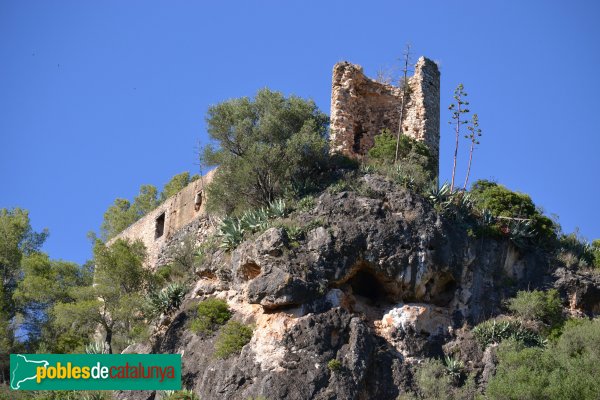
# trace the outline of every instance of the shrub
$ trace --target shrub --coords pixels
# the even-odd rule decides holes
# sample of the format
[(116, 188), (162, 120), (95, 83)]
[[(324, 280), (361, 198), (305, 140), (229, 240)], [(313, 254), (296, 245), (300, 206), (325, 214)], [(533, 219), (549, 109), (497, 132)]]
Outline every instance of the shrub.
[(414, 374), (416, 386), (418, 390), (418, 395), (413, 393), (403, 395), (398, 399), (409, 399), (446, 400), (459, 400), (474, 399), (477, 390), (473, 375), (468, 377), (462, 386), (457, 386), (457, 381), (449, 373), (446, 366), (439, 359), (427, 359), (418, 366)]
[(341, 370), (342, 366), (342, 364), (339, 360), (335, 359), (331, 359), (327, 364), (329, 370), (333, 372)]
[(168, 280), (187, 281), (191, 280), (194, 276), (195, 271), (200, 262), (198, 255), (199, 246), (197, 244), (197, 239), (195, 234), (190, 232), (184, 235), (182, 239), (177, 244), (167, 247), (165, 253), (166, 262), (170, 265)]
[(492, 319), (483, 322), (474, 327), (473, 332), (476, 339), (482, 347), (486, 347), (491, 344), (500, 342), (507, 339), (514, 339), (522, 342), (528, 346), (541, 346), (544, 344), (544, 340), (536, 333), (524, 327), (520, 321), (514, 320), (509, 320), (499, 321)]
[[(472, 199), (476, 207), (480, 210), (487, 210), (497, 217), (518, 218), (529, 219), (531, 224), (530, 228), (534, 229), (536, 239), (546, 244), (553, 244), (557, 237), (558, 225), (544, 215), (540, 209), (536, 207), (529, 195), (509, 190), (504, 186), (488, 180), (478, 180), (473, 184), (471, 189)], [(498, 221), (497, 229), (507, 232), (511, 229), (508, 223), (502, 224), (507, 219), (503, 219)], [(506, 225), (505, 229), (502, 225)]]
[(418, 191), (422, 191), (431, 184), (433, 174), (437, 168), (427, 146), (423, 143), (405, 135), (400, 135), (400, 139), (398, 145), (398, 163), (394, 165), (397, 139), (395, 135), (385, 128), (381, 133), (374, 138), (375, 143), (368, 153), (368, 164), (375, 170), (400, 184), (405, 187)]
[(559, 241), (558, 259), (565, 263), (566, 267), (600, 267), (600, 241), (597, 240), (591, 243), (587, 242), (584, 238), (580, 237), (578, 230), (570, 234), (564, 234), (560, 236)]
[(237, 321), (230, 320), (222, 329), (215, 343), (215, 357), (222, 359), (228, 358), (231, 355), (239, 353), (243, 347), (251, 340), (253, 333), (253, 328)]
[(594, 264), (595, 268), (600, 268), (600, 239), (597, 239), (592, 242), (592, 248), (594, 256)]
[(287, 98), (278, 92), (262, 89), (252, 98), (240, 98), (227, 101), (210, 107), (207, 114), (208, 135), (217, 143), (218, 147), (206, 146), (200, 159), (206, 165), (219, 165), (214, 177), (208, 188), (207, 207), (222, 214), (241, 213), (245, 210), (266, 207), (274, 200), (282, 197), (289, 192), (300, 193), (310, 186), (328, 166), (329, 157), (326, 137), (329, 118), (319, 110), (314, 102), (293, 96)]
[(314, 196), (310, 195), (302, 198), (297, 202), (296, 207), (297, 210), (307, 212), (305, 211), (309, 211), (314, 208), (315, 204), (316, 204)]
[(600, 373), (600, 320), (587, 320), (579, 324), (570, 324), (557, 341), (550, 344), (546, 349), (536, 348), (526, 348), (521, 344), (510, 340), (501, 344), (498, 350), (499, 363), (495, 375), (490, 382), (486, 391), (486, 399), (600, 399), (600, 381), (598, 377)]
[(198, 333), (206, 334), (214, 331), (217, 326), (225, 324), (230, 319), (232, 315), (226, 302), (222, 300), (214, 298), (210, 298), (203, 301), (198, 304), (197, 312), (197, 316), (192, 322), (190, 328), (193, 332)]
[(540, 321), (550, 326), (553, 326), (560, 323), (562, 319), (562, 303), (559, 295), (557, 289), (552, 289), (545, 292), (536, 290), (532, 291), (519, 291), (515, 298), (508, 300), (508, 309), (518, 316), (526, 320), (531, 320)]

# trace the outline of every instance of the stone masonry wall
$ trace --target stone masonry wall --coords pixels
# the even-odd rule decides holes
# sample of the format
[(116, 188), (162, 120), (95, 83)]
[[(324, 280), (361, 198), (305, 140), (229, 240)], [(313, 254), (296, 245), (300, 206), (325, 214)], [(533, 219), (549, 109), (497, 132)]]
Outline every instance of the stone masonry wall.
[[(374, 136), (378, 135), (385, 127), (395, 134), (398, 130), (400, 111), (403, 93), (400, 87), (375, 81), (365, 76), (361, 66), (342, 61), (333, 67), (331, 106), (331, 151), (344, 154), (355, 158), (362, 158), (374, 144)], [(435, 160), (439, 158), (440, 122), (440, 73), (436, 63), (422, 56), (416, 63), (414, 75), (408, 79), (409, 88), (405, 104), (402, 126), (403, 133), (427, 144)]]
[[(147, 250), (147, 257), (145, 265), (150, 268), (156, 268), (163, 246), (180, 230), (194, 221), (206, 217), (206, 186), (212, 181), (215, 169), (201, 178), (191, 183), (179, 192), (171, 197), (145, 216), (127, 228), (106, 244), (111, 245), (116, 239), (142, 240)], [(164, 223), (161, 236), (157, 234), (159, 218), (164, 215)], [(201, 202), (197, 204), (198, 194)]]

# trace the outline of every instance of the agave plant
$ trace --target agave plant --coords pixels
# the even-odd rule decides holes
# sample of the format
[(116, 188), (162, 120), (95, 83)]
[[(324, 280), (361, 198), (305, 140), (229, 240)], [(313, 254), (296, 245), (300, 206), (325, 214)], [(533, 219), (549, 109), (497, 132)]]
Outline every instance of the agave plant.
[(360, 172), (363, 174), (370, 174), (375, 172), (375, 168), (371, 165), (365, 164), (361, 164), (360, 168)]
[(88, 354), (104, 354), (108, 353), (108, 347), (104, 341), (97, 340), (85, 346), (85, 353)]
[(499, 343), (503, 340), (511, 338), (521, 342), (528, 346), (543, 346), (547, 343), (540, 335), (528, 329), (520, 322), (516, 320), (507, 320), (503, 321), (487, 320), (474, 327), (473, 333), (478, 342), (484, 347), (494, 343)]
[(286, 216), (287, 214), (287, 209), (285, 201), (283, 199), (279, 199), (270, 203), (268, 208), (267, 211), (269, 218), (281, 218)]
[(268, 224), (268, 219), (269, 219), (267, 211), (262, 208), (258, 210), (251, 210), (244, 213), (240, 219), (240, 225), (242, 230), (251, 232), (255, 232), (260, 231), (265, 229)]
[(496, 222), (496, 217), (492, 214), (490, 210), (486, 209), (485, 208), (482, 212), (482, 217), (481, 222), (482, 226), (490, 226), (495, 224)]
[(435, 204), (439, 204), (447, 201), (451, 193), (450, 189), (450, 185), (446, 182), (438, 188), (437, 184), (432, 187), (429, 192), (429, 198), (431, 202)]
[(166, 314), (179, 308), (187, 291), (187, 289), (185, 285), (177, 283), (172, 283), (161, 290), (150, 294), (148, 301), (151, 314), (156, 316), (162, 314)]
[(396, 166), (395, 175), (395, 180), (403, 187), (411, 189), (415, 187), (415, 180), (413, 176), (405, 172), (404, 167), (403, 169), (402, 165), (398, 165)]
[(453, 379), (457, 379), (461, 376), (464, 366), (463, 362), (454, 358), (455, 357), (449, 356), (445, 356), (445, 358), (444, 358), (447, 374), (453, 378)]
[(535, 237), (536, 231), (534, 227), (532, 226), (531, 221), (525, 220), (511, 220), (508, 227), (509, 230), (508, 235), (510, 239), (513, 243), (519, 247), (523, 247), (526, 243), (528, 239)]
[(226, 217), (222, 222), (219, 228), (218, 235), (220, 237), (221, 241), (220, 247), (225, 249), (229, 251), (234, 249), (242, 242), (244, 235), (244, 230), (241, 223), (239, 219), (235, 217)]

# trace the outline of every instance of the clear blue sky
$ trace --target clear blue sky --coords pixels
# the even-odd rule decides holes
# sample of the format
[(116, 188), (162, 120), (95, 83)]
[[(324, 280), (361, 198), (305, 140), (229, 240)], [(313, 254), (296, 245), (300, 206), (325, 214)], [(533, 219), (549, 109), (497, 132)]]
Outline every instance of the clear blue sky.
[[(513, 189), (529, 193), (548, 213), (557, 213), (566, 232), (578, 226), (588, 239), (600, 237), (599, 197), (600, 138), (597, 118), (600, 114), (600, 1), (368, 1), (238, 1), (0, 1), (0, 6), (0, 207), (27, 207), (35, 229), (49, 228), (51, 234), (44, 248), (52, 257), (84, 262), (91, 254), (86, 232), (98, 229), (104, 211), (116, 197), (133, 198), (141, 184), (163, 185), (171, 176), (185, 170), (197, 171), (196, 144), (206, 138), (204, 116), (209, 105), (234, 97), (250, 96), (264, 86), (313, 99), (328, 114), (332, 65), (344, 59), (362, 65), (371, 76), (380, 68), (395, 65), (406, 41), (412, 43), (415, 55), (425, 55), (439, 62), (442, 70), (442, 118), (441, 179), (450, 179), (453, 146), (446, 107), (457, 83), (463, 82), (485, 133), (474, 160), (473, 178), (493, 178)], [(464, 141), (458, 178), (463, 179), (467, 145)]]

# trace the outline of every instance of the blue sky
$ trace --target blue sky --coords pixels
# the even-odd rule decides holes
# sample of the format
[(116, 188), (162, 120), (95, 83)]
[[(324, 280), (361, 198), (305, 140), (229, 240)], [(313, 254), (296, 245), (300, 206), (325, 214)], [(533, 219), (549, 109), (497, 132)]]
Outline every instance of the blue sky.
[[(367, 74), (374, 75), (378, 69), (396, 65), (405, 43), (411, 42), (415, 56), (426, 55), (440, 63), (442, 74), (442, 109), (441, 178), (450, 179), (453, 147), (447, 109), (454, 87), (461, 81), (470, 97), (472, 110), (478, 112), (484, 135), (474, 157), (473, 178), (493, 178), (512, 189), (526, 192), (549, 213), (558, 214), (565, 232), (580, 226), (581, 233), (590, 239), (600, 237), (599, 196), (600, 138), (597, 120), (600, 108), (600, 3), (596, 1), (338, 1), (195, 1), (0, 1), (0, 206), (28, 208), (35, 229), (48, 228), (51, 234), (44, 248), (52, 257), (84, 262), (91, 254), (86, 232), (99, 229), (103, 213), (116, 197), (133, 198), (141, 184), (162, 185), (181, 171), (198, 171), (196, 151), (199, 140), (206, 142), (204, 115), (209, 105), (240, 96), (251, 96), (262, 86), (313, 99), (328, 114), (333, 63), (346, 60), (363, 65)], [(463, 180), (468, 147), (464, 140), (457, 179)]]

